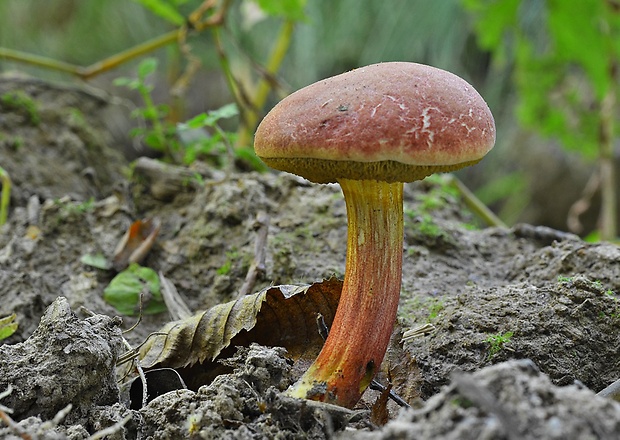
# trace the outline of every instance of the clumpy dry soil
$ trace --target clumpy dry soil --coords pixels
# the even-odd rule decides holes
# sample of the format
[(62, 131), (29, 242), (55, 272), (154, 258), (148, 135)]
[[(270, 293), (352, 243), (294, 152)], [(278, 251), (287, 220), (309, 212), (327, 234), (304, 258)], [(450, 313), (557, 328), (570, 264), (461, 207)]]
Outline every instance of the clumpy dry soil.
[[(401, 411), (391, 401), (383, 412), (379, 391), (368, 391), (357, 409), (348, 410), (289, 399), (280, 394), (298, 375), (283, 349), (253, 345), (241, 348), (225, 361), (230, 370), (198, 389), (180, 389), (162, 394), (140, 409), (129, 409), (128, 385), (113, 366), (126, 349), (120, 333), (136, 323), (136, 316), (122, 316), (103, 300), (102, 292), (116, 273), (86, 266), (80, 257), (101, 253), (110, 259), (121, 236), (134, 220), (156, 216), (162, 224), (158, 239), (143, 264), (163, 273), (194, 312), (235, 299), (255, 258), (258, 217), (269, 221), (265, 252), (265, 269), (252, 286), (252, 293), (272, 284), (310, 283), (345, 273), (346, 211), (338, 186), (314, 185), (290, 175), (249, 172), (224, 173), (196, 163), (191, 169), (153, 168), (151, 161), (133, 167), (113, 145), (105, 124), (97, 116), (114, 110), (104, 98), (75, 89), (24, 79), (1, 79), (0, 95), (15, 91), (32, 100), (31, 107), (0, 100), (0, 162), (14, 182), (9, 221), (0, 231), (0, 317), (16, 313), (19, 330), (0, 344), (0, 407), (9, 414), (15, 424), (0, 423), (0, 438), (18, 438), (23, 434), (46, 439), (83, 438), (107, 431), (109, 439), (158, 438), (394, 438), (413, 439), (620, 438), (620, 403), (594, 394), (620, 377), (620, 301), (620, 247), (606, 243), (589, 244), (570, 234), (522, 224), (511, 229), (483, 228), (441, 178), (406, 185), (403, 282), (397, 329), (378, 380), (385, 384), (390, 377), (393, 390), (414, 407)], [(125, 338), (134, 347), (172, 318), (167, 313), (146, 316)], [(402, 334), (425, 325), (425, 332), (401, 342)]]

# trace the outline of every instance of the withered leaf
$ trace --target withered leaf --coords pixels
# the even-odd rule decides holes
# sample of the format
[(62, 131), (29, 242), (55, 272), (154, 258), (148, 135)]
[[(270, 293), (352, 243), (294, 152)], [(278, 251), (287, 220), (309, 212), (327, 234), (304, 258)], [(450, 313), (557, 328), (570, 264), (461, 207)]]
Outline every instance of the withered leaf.
[(333, 278), (310, 285), (283, 285), (266, 288), (259, 292), (215, 307), (185, 319), (168, 323), (156, 335), (152, 335), (140, 349), (141, 364), (144, 368), (165, 367), (181, 369), (200, 366), (187, 375), (180, 371), (183, 376), (191, 376), (195, 385), (198, 375), (212, 375), (208, 370), (214, 366), (210, 364), (219, 357), (226, 357), (233, 352), (227, 349), (237, 346), (247, 346), (253, 342), (268, 346), (284, 346), (292, 358), (297, 359), (302, 357), (312, 359), (318, 354), (323, 343), (316, 326), (316, 314), (321, 313), (325, 318), (327, 325), (331, 325), (338, 304), (343, 282)]
[(159, 232), (161, 225), (160, 219), (155, 218), (149, 219), (138, 220), (133, 223), (118, 243), (113, 256), (112, 264), (115, 270), (120, 272), (132, 263), (140, 263), (146, 256), (152, 247)]
[(388, 382), (388, 384), (371, 407), (371, 411), (370, 418), (371, 422), (378, 426), (382, 426), (386, 424), (389, 420), (389, 413), (387, 404), (390, 396), (390, 392), (392, 388), (392, 384)]

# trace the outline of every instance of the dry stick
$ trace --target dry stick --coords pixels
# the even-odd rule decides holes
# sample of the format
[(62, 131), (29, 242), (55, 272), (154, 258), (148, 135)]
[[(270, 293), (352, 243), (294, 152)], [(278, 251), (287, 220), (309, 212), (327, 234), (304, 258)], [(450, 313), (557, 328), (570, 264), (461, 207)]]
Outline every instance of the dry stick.
[(190, 317), (192, 314), (190, 309), (185, 302), (172, 282), (165, 277), (161, 271), (159, 271), (159, 277), (162, 297), (172, 319), (175, 320), (181, 320)]
[(12, 430), (18, 435), (25, 440), (34, 440), (32, 436), (29, 434), (20, 426), (4, 411), (0, 408), (0, 419)]
[[(9, 415), (12, 411), (11, 409), (4, 406), (0, 404), (0, 418), (7, 426), (11, 430), (21, 437), (26, 440), (32, 440), (32, 436), (31, 436), (18, 425)], [(12, 385), (9, 384), (7, 389), (0, 393), (0, 400), (8, 396), (12, 393), (13, 389)]]
[(176, 79), (171, 89), (171, 95), (176, 98), (180, 98), (184, 96), (189, 86), (192, 79), (201, 66), (201, 62), (200, 58), (193, 54), (191, 46), (187, 41), (187, 28), (183, 28), (179, 34), (178, 45), (181, 53), (187, 61), (187, 65), (180, 77)]
[(583, 190), (580, 198), (572, 204), (569, 210), (567, 218), (567, 225), (570, 231), (574, 233), (581, 233), (584, 229), (579, 217), (590, 208), (592, 198), (599, 188), (601, 184), (601, 177), (598, 169), (592, 173)]
[(209, 10), (214, 9), (217, 5), (217, 0), (205, 0), (202, 4), (191, 13), (188, 18), (189, 27), (185, 26), (179, 30), (178, 43), (181, 52), (187, 60), (188, 64), (184, 72), (176, 81), (172, 89), (171, 94), (178, 97), (184, 95), (190, 81), (201, 66), (201, 59), (191, 52), (191, 47), (187, 42), (187, 37), (188, 31), (193, 30), (200, 32), (207, 28), (212, 27), (219, 26), (223, 24), (229, 8), (231, 4), (230, 0), (224, 1), (219, 9), (211, 16), (205, 20), (201, 19)]
[(139, 349), (147, 343), (151, 337), (160, 336), (168, 336), (169, 334), (165, 332), (153, 332), (148, 335), (144, 341), (140, 343), (137, 347), (133, 348), (127, 342), (126, 347), (128, 346), (128, 350), (120, 356), (117, 360), (117, 366), (121, 365), (130, 361), (136, 357), (139, 353)]
[[(124, 344), (128, 351), (120, 357), (117, 361), (117, 367), (130, 360), (134, 361), (134, 367), (138, 374), (140, 378), (143, 388), (142, 403), (142, 407), (145, 407), (148, 403), (148, 398), (147, 381), (145, 375), (138, 358), (139, 354), (138, 348), (134, 349), (125, 338), (126, 337), (122, 336), (123, 345)], [(125, 379), (129, 375), (131, 371), (131, 366), (126, 371), (121, 381)]]
[(620, 402), (620, 378), (602, 390), (597, 393), (597, 395), (615, 400)]
[(59, 426), (71, 411), (74, 406), (70, 403), (58, 411), (51, 421), (49, 420), (42, 423), (37, 430), (37, 434), (41, 434), (46, 431), (50, 431), (56, 427)]
[(254, 257), (253, 261), (247, 273), (245, 280), (238, 293), (238, 298), (248, 295), (252, 290), (257, 279), (265, 273), (265, 260), (266, 246), (270, 220), (269, 216), (265, 212), (261, 211), (257, 213), (257, 215), (253, 227), (257, 232)]
[(616, 92), (615, 81), (613, 79), (616, 66), (611, 65), (609, 70), (611, 78), (609, 90), (601, 102), (600, 111), (600, 126), (599, 165), (601, 180), (601, 211), (599, 217), (601, 240), (611, 240), (616, 238), (617, 232), (617, 212), (616, 193), (617, 189), (615, 172), (614, 157), (614, 119), (616, 103)]
[(200, 30), (199, 28), (202, 24), (201, 20), (205, 13), (216, 6), (216, 0), (205, 0), (189, 15), (188, 19), (189, 25), (190, 23), (192, 29)]
[(448, 179), (451, 185), (458, 190), (468, 208), (482, 219), (487, 225), (496, 227), (507, 228), (507, 225), (498, 217), (479, 199), (474, 195), (472, 191), (467, 188), (460, 179), (453, 175), (449, 175)]
[[(390, 389), (380, 383), (373, 378), (369, 386), (370, 389), (383, 393), (388, 391), (388, 397), (392, 399), (395, 403), (402, 407), (411, 408), (411, 406), (402, 398)], [(317, 320), (318, 331), (323, 340), (326, 340), (329, 333), (329, 329), (326, 324), (323, 315), (317, 312), (316, 322)]]
[(216, 50), (220, 64), (220, 68), (224, 74), (227, 85), (239, 110), (241, 121), (247, 125), (247, 114), (246, 109), (252, 109), (253, 104), (242, 84), (237, 79), (233, 74), (228, 57), (224, 48), (219, 27), (212, 27), (212, 33)]
[(290, 46), (294, 25), (293, 21), (287, 20), (283, 24), (272, 49), (270, 55), (255, 89), (256, 90), (252, 105), (248, 110), (245, 121), (246, 125), (245, 129), (240, 128), (239, 134), (238, 145), (246, 145), (251, 143), (251, 134), (259, 119), (259, 112), (263, 107), (274, 84), (271, 78), (275, 77)]
[(200, 32), (207, 28), (219, 26), (219, 25), (223, 24), (227, 13), (232, 4), (232, 0), (224, 0), (221, 5), (218, 11), (204, 21), (199, 21), (208, 10), (215, 8), (217, 0), (205, 0), (195, 11), (190, 14), (189, 21), (192, 26), (192, 28)]
[(104, 438), (106, 436), (114, 434), (121, 430), (125, 424), (126, 424), (132, 419), (132, 415), (130, 414), (118, 422), (111, 426), (102, 430), (98, 431), (85, 440), (96, 440)]

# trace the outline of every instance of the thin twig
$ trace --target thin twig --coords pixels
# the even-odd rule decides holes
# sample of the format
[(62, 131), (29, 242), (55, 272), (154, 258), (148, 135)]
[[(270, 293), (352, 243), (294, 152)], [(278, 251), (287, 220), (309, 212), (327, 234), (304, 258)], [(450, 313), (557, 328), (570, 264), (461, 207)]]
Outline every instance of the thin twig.
[[(138, 358), (139, 354), (139, 348), (134, 349), (123, 335), (122, 340), (128, 351), (117, 360), (117, 366), (130, 360), (134, 361), (133, 362), (133, 366), (137, 372), (141, 380), (143, 388), (142, 407), (146, 406), (148, 402), (148, 395), (147, 384), (145, 375)], [(128, 367), (126, 371), (125, 375), (122, 380), (124, 380), (130, 373), (132, 368)], [(119, 360), (124, 357), (128, 358), (122, 362)], [(147, 342), (145, 340), (143, 343)]]
[(146, 377), (142, 368), (139, 361), (136, 358), (135, 363), (135, 367), (139, 375), (142, 385), (143, 389), (142, 398), (142, 403), (141, 407), (143, 408), (146, 407), (149, 401), (147, 382)]
[(257, 279), (265, 273), (265, 262), (266, 246), (270, 220), (269, 216), (264, 212), (260, 211), (257, 215), (253, 226), (257, 233), (256, 237), (254, 258), (247, 273), (245, 280), (238, 293), (238, 298), (240, 298), (251, 293)]
[(143, 299), (146, 286), (142, 288), (139, 294), (139, 313), (137, 322), (132, 325), (131, 327), (126, 330), (122, 331), (122, 334), (126, 334), (132, 331), (139, 325), (142, 320), (143, 316)]
[(259, 73), (263, 73), (260, 77), (255, 89), (252, 105), (248, 110), (246, 115), (245, 124), (240, 127), (237, 144), (242, 146), (251, 143), (251, 135), (259, 119), (259, 113), (264, 106), (270, 91), (274, 87), (274, 82), (270, 79), (275, 77), (291, 44), (294, 27), (294, 21), (288, 20), (283, 23), (277, 38), (272, 49), (264, 69), (259, 70)]
[(583, 226), (580, 220), (580, 216), (590, 208), (593, 197), (601, 185), (600, 169), (596, 169), (591, 175), (582, 191), (580, 198), (572, 204), (569, 210), (567, 218), (567, 225), (569, 230), (574, 233), (581, 233), (583, 230)]
[(160, 270), (159, 277), (162, 297), (170, 315), (173, 320), (181, 320), (190, 317), (192, 314), (190, 309), (185, 302), (172, 282), (165, 277)]
[(109, 427), (99, 431), (88, 437), (86, 440), (96, 440), (104, 438), (106, 436), (114, 434), (118, 432), (132, 419), (132, 415), (130, 414), (118, 422), (113, 425)]
[(449, 175), (449, 182), (454, 188), (458, 190), (464, 202), (471, 211), (484, 221), (487, 225), (495, 227), (507, 228), (507, 225), (484, 204), (460, 179), (453, 175)]
[(140, 348), (147, 343), (150, 338), (156, 336), (168, 336), (168, 333), (164, 332), (153, 332), (148, 335), (145, 340), (136, 347), (129, 350), (120, 356), (117, 361), (117, 366), (128, 362), (134, 358), (137, 354)]
[[(185, 25), (176, 29), (135, 46), (85, 67), (42, 56), (0, 47), (0, 58), (29, 64), (74, 75), (84, 80), (90, 79), (105, 72), (113, 69), (124, 63), (172, 43), (179, 42), (183, 35), (187, 30)], [(201, 16), (212, 6), (213, 1), (206, 1), (190, 16), (196, 21), (191, 28), (199, 33), (207, 28), (220, 26), (224, 22), (225, 16), (231, 4), (231, 0), (225, 0), (217, 12), (204, 21), (200, 21)]]
[(0, 408), (0, 418), (7, 426), (9, 428), (23, 439), (26, 440), (37, 440), (34, 438), (29, 434), (20, 426), (4, 411)]

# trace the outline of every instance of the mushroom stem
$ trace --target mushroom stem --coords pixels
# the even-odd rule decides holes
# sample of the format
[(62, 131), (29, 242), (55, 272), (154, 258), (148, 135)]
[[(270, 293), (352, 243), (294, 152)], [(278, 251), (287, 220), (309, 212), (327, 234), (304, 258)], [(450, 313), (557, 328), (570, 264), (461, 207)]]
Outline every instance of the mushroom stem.
[(342, 294), (329, 335), (318, 357), (297, 383), (289, 389), (288, 394), (297, 397), (323, 401), (347, 407), (353, 407), (372, 380), (384, 357), (394, 325), (399, 300), (402, 274), (403, 228), (403, 182), (390, 183), (371, 180), (357, 180), (339, 179), (345, 197), (348, 219), (348, 231), (346, 269)]

